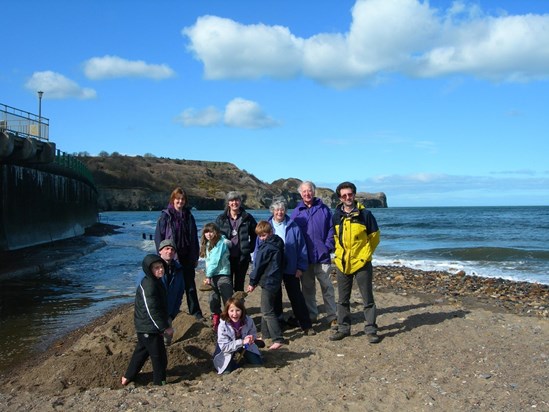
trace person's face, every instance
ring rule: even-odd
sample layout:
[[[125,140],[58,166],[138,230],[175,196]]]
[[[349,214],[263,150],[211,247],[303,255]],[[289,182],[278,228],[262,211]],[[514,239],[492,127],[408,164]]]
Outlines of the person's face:
[[[242,315],[242,310],[235,305],[233,304],[231,304],[228,310],[228,315],[231,321],[236,323],[237,322],[241,319]]]
[[[211,241],[211,240],[214,236],[214,232],[210,231],[208,231],[204,232],[204,234],[205,238],[209,241]]]
[[[154,262],[151,266],[151,271],[156,278],[161,279],[164,274],[164,267],[162,263],[160,262]]]
[[[183,195],[179,195],[175,197],[173,201],[174,208],[179,211],[181,211],[185,205],[186,204],[186,200],[184,196]]]
[[[351,188],[344,188],[340,190],[340,199],[344,206],[348,207],[352,207],[354,204],[354,200],[355,196]]]
[[[266,240],[268,238],[269,234],[270,233],[265,233],[263,234],[258,236],[258,238],[262,241]]]
[[[307,205],[312,204],[314,196],[314,192],[311,186],[306,185],[301,188],[300,196],[301,195],[303,202]]]
[[[239,210],[241,205],[241,201],[238,199],[233,199],[228,201],[229,208],[233,211],[235,211],[235,212]]]
[[[285,209],[283,208],[277,208],[273,210],[273,219],[277,222],[281,222],[284,220],[285,216]]]
[[[162,259],[167,262],[171,262],[175,255],[175,250],[174,248],[170,246],[166,246],[159,251],[159,253]]]

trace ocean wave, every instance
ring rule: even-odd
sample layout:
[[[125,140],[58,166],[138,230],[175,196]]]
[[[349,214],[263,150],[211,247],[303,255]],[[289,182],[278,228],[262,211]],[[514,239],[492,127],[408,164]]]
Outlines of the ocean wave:
[[[541,250],[523,249],[503,247],[492,247],[484,246],[482,247],[444,248],[440,248],[420,251],[422,256],[429,257],[438,257],[448,259],[463,260],[467,261],[472,260],[481,262],[484,261],[496,262],[519,261],[532,259],[549,262],[549,250]],[[413,254],[416,252],[407,252],[407,254]]]
[[[549,275],[544,269],[545,265],[536,265],[526,261],[514,261],[502,262],[484,261],[486,262],[449,259],[431,259],[411,258],[402,255],[390,257],[388,256],[382,257],[374,257],[373,262],[374,266],[402,266],[423,271],[441,271],[456,274],[460,272],[471,275],[489,278],[499,278],[516,281],[523,281],[533,283],[549,284]]]

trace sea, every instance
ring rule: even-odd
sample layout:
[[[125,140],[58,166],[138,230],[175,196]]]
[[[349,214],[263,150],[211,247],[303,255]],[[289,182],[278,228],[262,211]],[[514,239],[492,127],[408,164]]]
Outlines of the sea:
[[[100,222],[120,226],[119,233],[96,238],[96,242],[105,242],[106,246],[99,248],[88,254],[70,261],[47,273],[6,278],[0,281],[1,314],[0,327],[0,372],[45,349],[57,339],[97,318],[108,311],[133,300],[137,281],[141,271],[141,262],[145,254],[154,252],[154,231],[159,212],[105,212],[100,215]],[[373,265],[403,266],[423,270],[440,270],[454,274],[462,271],[470,275],[549,284],[549,206],[526,207],[440,207],[371,209],[381,230],[381,240],[373,261]],[[213,221],[222,212],[193,210],[199,231],[205,223]],[[259,221],[270,216],[269,210],[252,210],[251,214]],[[203,267],[203,262],[199,262],[199,269]]]

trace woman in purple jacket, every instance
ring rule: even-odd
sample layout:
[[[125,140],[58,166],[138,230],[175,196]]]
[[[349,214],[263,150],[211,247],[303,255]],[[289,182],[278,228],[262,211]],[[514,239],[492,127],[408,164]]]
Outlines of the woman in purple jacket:
[[[182,188],[178,187],[172,191],[169,202],[168,207],[162,211],[157,223],[155,234],[155,243],[158,250],[162,241],[166,239],[172,239],[176,246],[176,259],[182,267],[185,286],[185,292],[189,314],[193,315],[197,320],[205,320],[199,304],[195,279],[195,269],[198,263],[199,255],[199,247],[196,223],[195,219],[187,205],[187,194]]]
[[[320,283],[326,314],[326,319],[333,329],[337,328],[335,290],[330,278],[331,258],[331,253],[334,249],[334,232],[332,224],[332,212],[320,199],[315,197],[316,186],[311,181],[304,181],[299,185],[299,190],[302,200],[292,212],[291,218],[301,229],[306,241],[308,256],[308,267],[301,277],[302,290],[309,313],[311,321],[317,322],[319,313],[316,301],[316,278]]]

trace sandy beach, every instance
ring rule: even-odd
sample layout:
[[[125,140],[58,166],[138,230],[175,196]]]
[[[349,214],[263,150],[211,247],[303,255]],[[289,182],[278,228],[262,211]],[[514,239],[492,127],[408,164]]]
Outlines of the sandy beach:
[[[374,269],[375,296],[379,311],[378,323],[383,340],[377,345],[369,344],[362,332],[363,326],[359,292],[354,289],[352,298],[353,318],[352,336],[337,342],[328,341],[331,332],[325,322],[316,323],[317,336],[305,336],[296,328],[284,331],[289,344],[279,351],[263,351],[265,365],[261,367],[244,367],[229,375],[218,376],[213,370],[211,360],[215,338],[209,324],[197,323],[184,310],[175,320],[175,341],[168,349],[168,386],[156,387],[151,384],[152,373],[149,362],[137,381],[121,388],[119,382],[134,348],[133,305],[124,306],[59,340],[43,355],[2,376],[0,388],[0,411],[133,411],[148,410],[171,411],[189,410],[248,411],[317,411],[321,410],[340,411],[517,411],[526,410],[549,411],[549,290],[548,286],[433,272],[422,272],[396,267],[379,267]],[[245,300],[251,315],[259,325],[259,292],[254,292]],[[207,313],[207,292],[199,292],[203,310]]]

